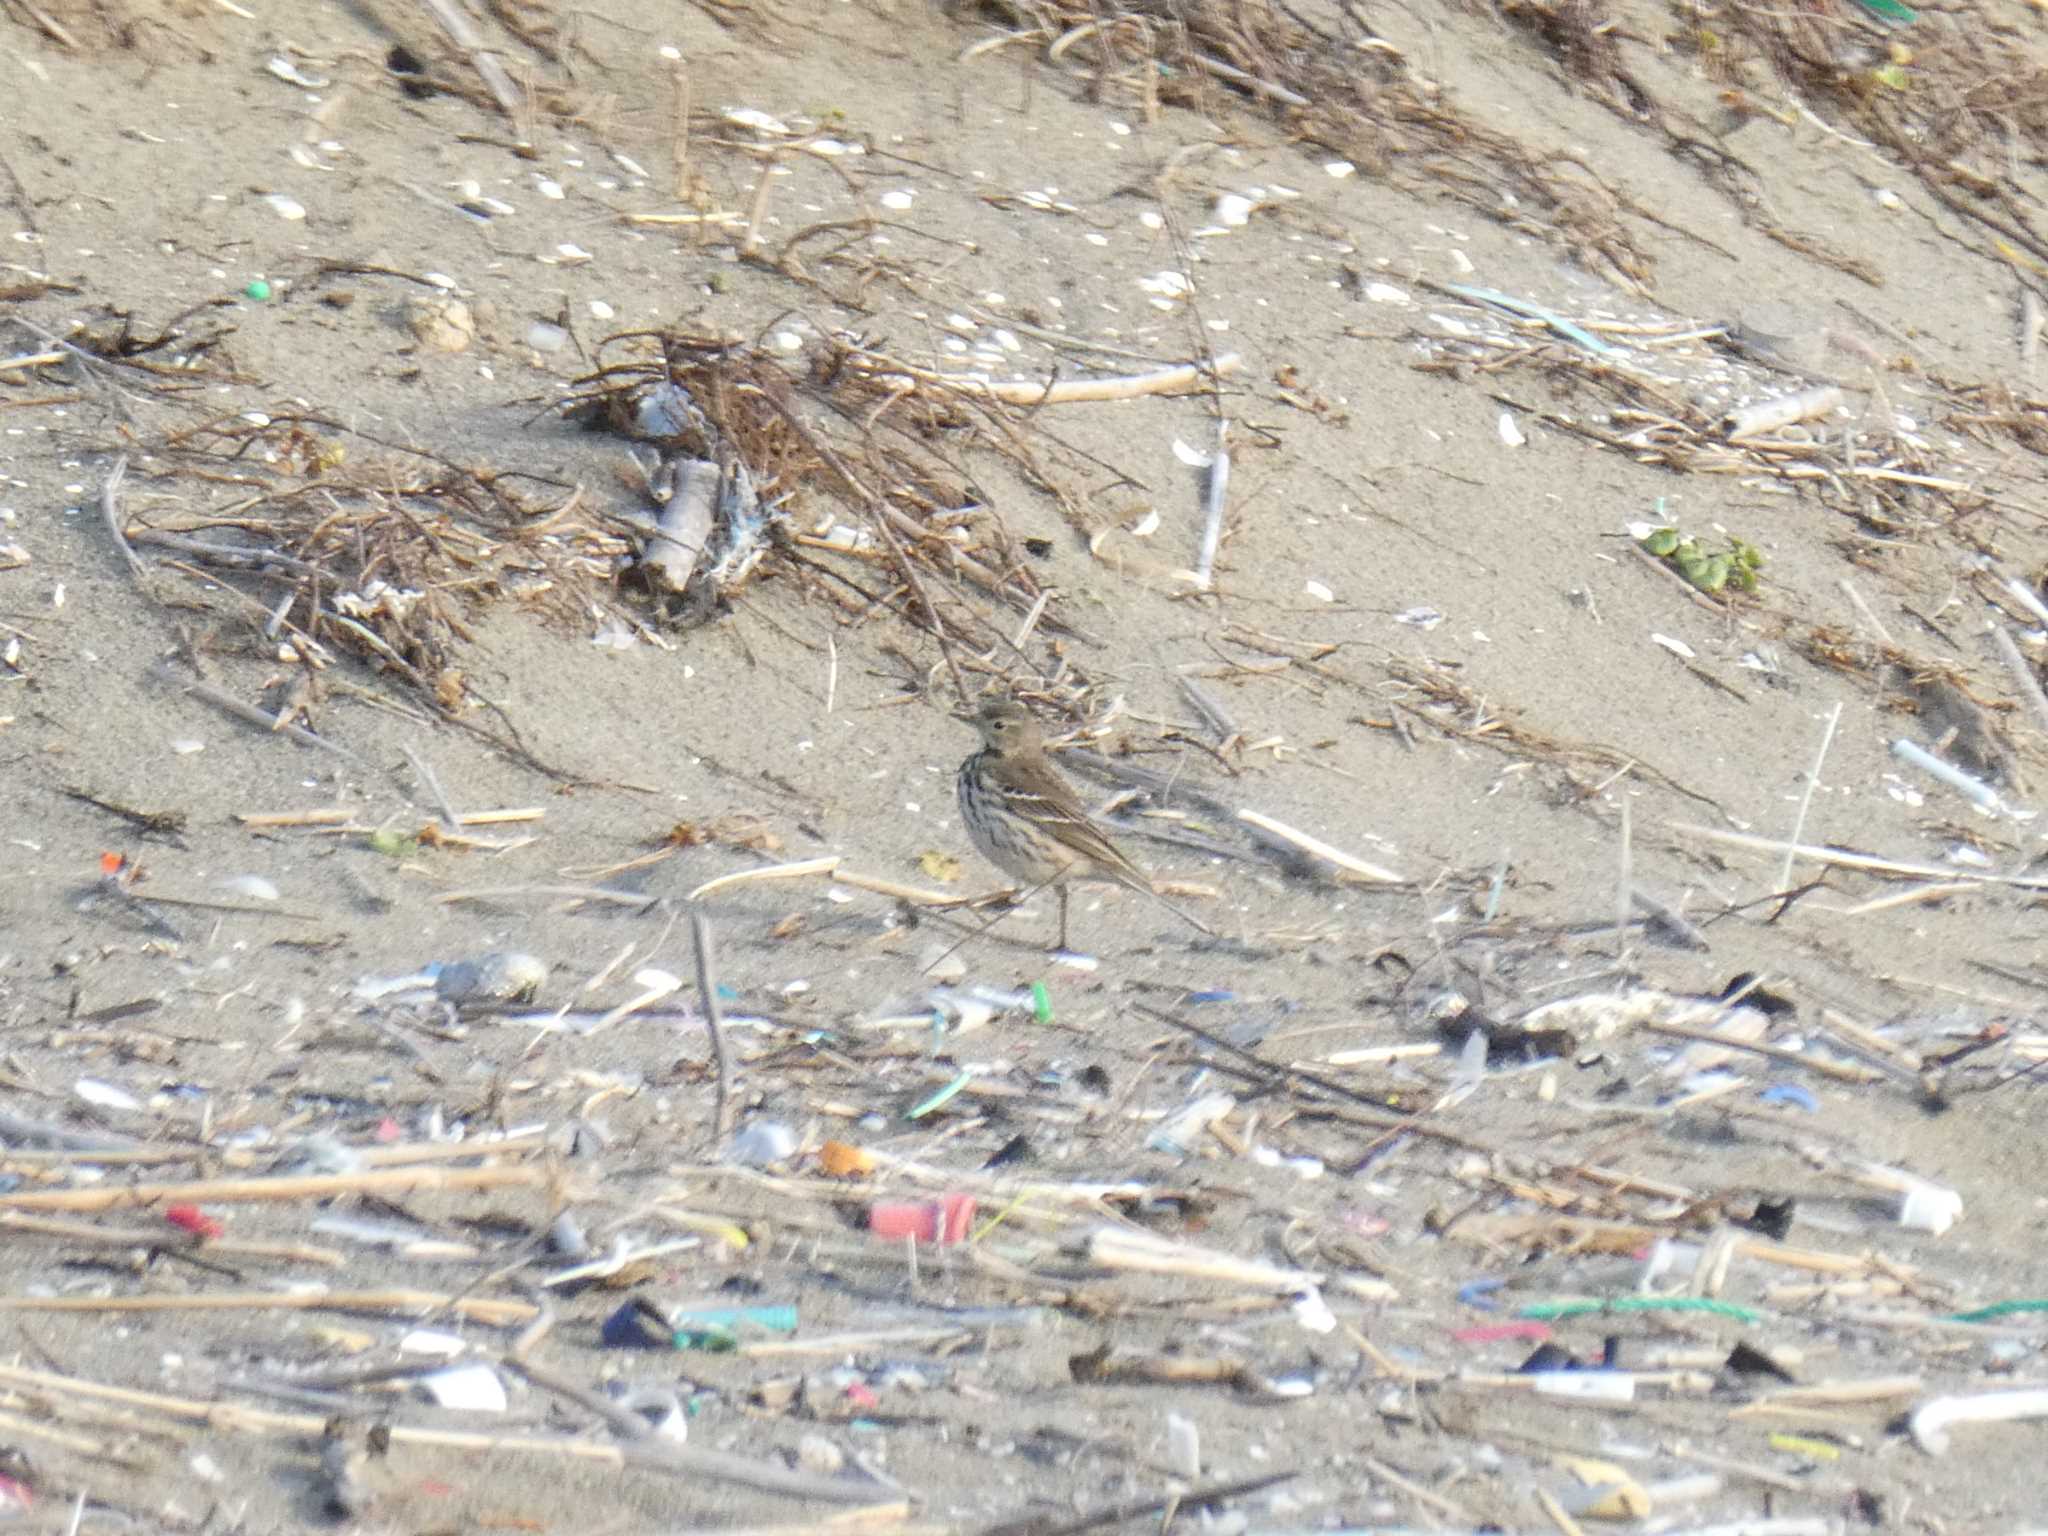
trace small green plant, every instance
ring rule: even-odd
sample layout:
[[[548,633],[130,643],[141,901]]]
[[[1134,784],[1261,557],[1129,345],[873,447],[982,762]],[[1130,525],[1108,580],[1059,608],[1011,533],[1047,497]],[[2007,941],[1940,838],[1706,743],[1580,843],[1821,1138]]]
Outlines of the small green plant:
[[[1671,564],[1688,583],[1704,593],[1717,594],[1731,586],[1744,593],[1756,591],[1764,558],[1758,548],[1731,535],[1727,551],[1709,553],[1694,537],[1681,535],[1675,527],[1657,527],[1639,541],[1646,552]]]
[[[418,852],[421,840],[415,835],[402,833],[387,825],[374,830],[369,836],[369,846],[377,853],[387,858],[400,859],[410,857]]]

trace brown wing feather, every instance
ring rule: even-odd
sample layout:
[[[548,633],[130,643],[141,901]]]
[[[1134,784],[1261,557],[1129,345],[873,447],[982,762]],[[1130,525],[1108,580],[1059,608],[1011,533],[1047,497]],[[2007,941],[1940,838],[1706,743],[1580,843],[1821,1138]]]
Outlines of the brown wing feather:
[[[1047,760],[1000,758],[991,777],[1020,815],[1030,817],[1066,848],[1090,861],[1099,875],[1149,893],[1154,890],[1150,879],[1091,819],[1073,791]]]

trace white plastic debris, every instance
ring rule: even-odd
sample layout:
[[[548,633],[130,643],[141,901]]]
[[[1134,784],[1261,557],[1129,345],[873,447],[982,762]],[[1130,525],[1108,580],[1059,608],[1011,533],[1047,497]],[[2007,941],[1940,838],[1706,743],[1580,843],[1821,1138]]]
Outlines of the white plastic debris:
[[[436,993],[443,1001],[458,1004],[531,1000],[548,978],[549,971],[545,962],[522,952],[491,952],[473,961],[457,961],[437,967],[434,983]]]
[[[1767,433],[1774,433],[1792,425],[1830,414],[1844,403],[1844,392],[1836,386],[1828,385],[1809,388],[1739,407],[1729,412],[1724,421],[1730,442]]]
[[[1964,1204],[1958,1192],[1930,1184],[1922,1184],[1905,1192],[1901,1199],[1898,1215],[1898,1224],[1909,1229],[1928,1232],[1938,1236],[1946,1233],[1960,1216]]]
[[[553,1289],[595,1279],[608,1279],[642,1263],[700,1247],[704,1239],[693,1235],[648,1245],[629,1234],[621,1233],[614,1236],[611,1250],[606,1254],[575,1266],[547,1274],[540,1282],[543,1289]]]
[[[1949,1448],[1948,1427],[1958,1424],[2004,1422],[2048,1417],[2048,1389],[2034,1388],[1942,1397],[1929,1400],[1914,1410],[1908,1422],[1911,1435],[1923,1451],[1931,1455],[1944,1454]]]
[[[1215,1093],[1202,1096],[1186,1104],[1162,1123],[1146,1140],[1149,1149],[1182,1155],[1189,1152],[1209,1127],[1236,1109],[1236,1097],[1226,1093]]]
[[[1510,448],[1518,448],[1526,445],[1527,440],[1510,412],[1503,410],[1499,415],[1497,428],[1499,437],[1503,445]]]
[[[230,877],[220,882],[220,888],[228,893],[256,901],[274,902],[280,899],[280,892],[276,885],[266,878],[252,874]]]
[[[310,77],[300,72],[290,60],[281,55],[276,55],[267,60],[266,69],[277,78],[306,89],[315,90],[326,89],[331,83],[330,79]]]
[[[1322,1159],[1306,1156],[1288,1156],[1275,1148],[1261,1144],[1251,1149],[1252,1160],[1260,1166],[1288,1170],[1304,1180],[1321,1178],[1328,1170]]]
[[[467,1341],[456,1335],[436,1330],[416,1329],[402,1337],[398,1346],[401,1353],[432,1355],[444,1358],[452,1358],[463,1353],[467,1347]]]
[[[764,1167],[784,1161],[795,1153],[800,1143],[796,1132],[783,1121],[762,1119],[750,1122],[733,1136],[727,1152],[727,1160],[747,1166]]]
[[[1301,1293],[1295,1300],[1291,1309],[1297,1323],[1307,1331],[1322,1334],[1333,1333],[1337,1326],[1337,1319],[1317,1288],[1310,1288]]]
[[[314,1218],[309,1228],[315,1235],[334,1237],[375,1247],[399,1248],[419,1240],[423,1235],[420,1229],[411,1225],[330,1212]]]
[[[792,131],[788,125],[762,111],[752,108],[726,108],[721,114],[727,122],[739,126],[752,128],[760,132],[781,136],[789,135]]]
[[[574,1213],[565,1211],[548,1228],[547,1241],[549,1252],[572,1259],[586,1258],[591,1250],[588,1239]]]
[[[264,200],[280,217],[289,221],[297,221],[305,219],[307,210],[304,205],[288,195],[282,194],[268,194]]]
[[[1199,1429],[1193,1420],[1169,1411],[1166,1416],[1167,1462],[1175,1474],[1190,1481],[1198,1479],[1201,1472],[1200,1440]]]
[[[1239,193],[1224,193],[1217,198],[1214,212],[1217,223],[1228,228],[1242,227],[1248,224],[1252,213],[1258,205],[1254,198]]]
[[[1635,1394],[1635,1376],[1629,1372],[1601,1370],[1557,1370],[1530,1373],[1535,1389],[1540,1395],[1595,1401],[1624,1402],[1632,1401]]]
[[[1895,1192],[1900,1196],[1897,1218],[1899,1224],[1913,1230],[1926,1231],[1938,1236],[1949,1230],[1963,1212],[1963,1200],[1959,1193],[1902,1169],[1879,1164],[1866,1164],[1854,1172],[1859,1181],[1872,1188]]]
[[[1461,1049],[1453,1081],[1455,1086],[1477,1087],[1485,1079],[1489,1041],[1484,1029],[1474,1028],[1467,1036]]]
[[[503,1381],[492,1367],[479,1361],[431,1373],[420,1379],[420,1386],[438,1407],[502,1414],[509,1406]]]
[[[966,960],[956,952],[961,946],[956,943],[949,945],[943,940],[927,946],[922,956],[917,974],[941,983],[957,981],[966,975]]]
[[[813,1433],[800,1438],[797,1449],[797,1461],[800,1469],[818,1476],[834,1477],[844,1469],[845,1455],[835,1442],[824,1435]]]
[[[666,999],[682,987],[681,977],[657,967],[644,967],[634,973],[633,980],[641,990],[591,1023],[585,1033],[593,1033],[610,1027],[632,1013]]]
[[[74,1092],[77,1097],[97,1107],[122,1110],[135,1110],[141,1107],[139,1100],[119,1087],[92,1078],[80,1078],[74,1085]]]
[[[315,1132],[296,1141],[280,1164],[293,1172],[311,1174],[351,1174],[363,1168],[363,1159],[359,1150],[324,1132]],[[265,1131],[263,1144],[267,1144],[269,1134]]]
[[[1960,793],[1984,810],[1996,814],[2003,808],[2000,796],[1990,785],[1920,747],[1917,743],[1903,737],[1892,741],[1891,750],[1895,757],[1916,767]]]

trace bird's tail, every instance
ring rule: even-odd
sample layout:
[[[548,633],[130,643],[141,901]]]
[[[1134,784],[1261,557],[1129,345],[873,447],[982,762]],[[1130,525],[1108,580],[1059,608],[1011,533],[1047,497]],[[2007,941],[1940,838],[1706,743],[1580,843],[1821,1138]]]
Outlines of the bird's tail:
[[[1210,927],[1181,906],[1160,893],[1148,880],[1138,887],[1168,910],[1205,935],[1212,937],[1217,936],[1216,930]]]

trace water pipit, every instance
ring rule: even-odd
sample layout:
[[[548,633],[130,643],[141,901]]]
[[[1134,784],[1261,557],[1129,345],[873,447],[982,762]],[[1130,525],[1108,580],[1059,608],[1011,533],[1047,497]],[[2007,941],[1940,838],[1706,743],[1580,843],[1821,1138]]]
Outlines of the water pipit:
[[[1213,930],[1157,893],[1149,877],[1097,827],[1046,752],[1040,726],[1025,708],[1009,700],[985,702],[973,719],[984,746],[963,761],[955,782],[964,825],[978,850],[1004,872],[1034,887],[1053,886],[1060,904],[1059,948],[1068,946],[1068,882],[1076,878],[1109,880],[1148,895],[1205,934]]]

